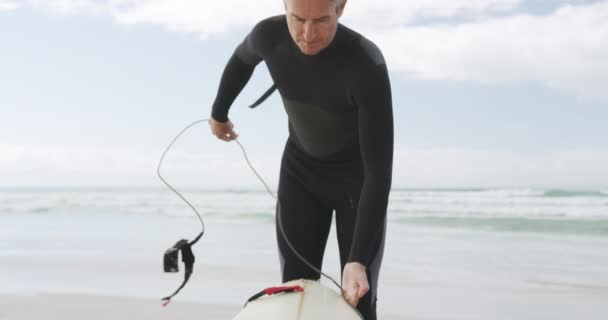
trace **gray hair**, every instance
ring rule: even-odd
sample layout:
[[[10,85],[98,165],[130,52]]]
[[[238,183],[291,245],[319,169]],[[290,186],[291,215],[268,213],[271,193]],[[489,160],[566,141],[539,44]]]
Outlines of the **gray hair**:
[[[343,0],[328,0],[335,3],[336,6],[336,10],[337,12],[342,4]],[[286,6],[286,2],[290,0],[283,0],[283,1]]]

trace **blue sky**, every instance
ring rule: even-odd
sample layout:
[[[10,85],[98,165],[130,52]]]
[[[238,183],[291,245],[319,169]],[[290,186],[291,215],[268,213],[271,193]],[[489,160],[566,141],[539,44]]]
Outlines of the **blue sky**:
[[[407,187],[605,187],[608,183],[608,125],[608,91],[603,88],[608,81],[608,3],[604,1],[520,1],[513,0],[429,1],[394,2],[396,1],[349,1],[342,22],[376,41],[387,58],[392,83],[396,130],[395,185]],[[252,4],[238,0],[230,7],[193,1],[134,0],[96,1],[0,1],[0,166],[0,185],[158,185],[154,168],[166,144],[186,124],[209,114],[225,62],[256,20],[283,12],[280,1],[261,0],[260,8],[243,7]],[[184,185],[256,185],[235,146],[213,140],[205,127],[194,129],[169,157],[166,170],[173,180]],[[272,83],[262,63],[230,113],[255,163],[275,186],[278,163],[286,135],[287,120],[277,95],[255,111],[245,108]]]

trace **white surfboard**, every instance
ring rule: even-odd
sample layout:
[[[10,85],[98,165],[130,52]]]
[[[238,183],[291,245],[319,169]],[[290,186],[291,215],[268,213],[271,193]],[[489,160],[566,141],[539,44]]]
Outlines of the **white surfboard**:
[[[297,292],[281,293],[273,295],[266,295],[248,303],[233,320],[319,320],[327,319],[336,320],[360,320],[362,319],[358,312],[354,309],[336,292],[321,284],[317,281],[300,279],[288,282],[280,286],[294,286],[298,285],[304,289],[302,292]]]

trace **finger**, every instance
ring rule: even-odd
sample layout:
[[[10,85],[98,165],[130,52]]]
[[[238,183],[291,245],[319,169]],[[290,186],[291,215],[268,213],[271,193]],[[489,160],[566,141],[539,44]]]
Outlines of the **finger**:
[[[230,136],[231,137],[230,133],[226,131],[221,131],[223,132],[218,132],[216,135],[218,139],[225,141],[229,141],[231,140]]]
[[[369,285],[365,284],[361,284],[359,287],[357,294],[357,297],[360,298],[364,296],[369,290]]]
[[[353,306],[357,306],[354,304],[354,300],[355,300],[353,296],[348,294],[349,293],[345,293],[344,298],[347,302],[349,304]]]
[[[232,140],[231,138],[233,135],[229,132],[224,131],[220,130],[215,130],[217,131],[213,131],[213,133],[217,138],[221,140],[228,141]]]
[[[348,293],[344,291],[343,296],[345,300],[349,301],[351,298],[351,297]]]
[[[217,138],[221,140],[224,140],[224,136],[222,134],[215,132],[212,133],[217,137],[215,138]]]
[[[231,141],[235,140],[238,136],[239,135],[234,132],[230,131],[222,135],[221,139],[228,142]]]
[[[359,298],[357,295],[358,293],[358,284],[356,283],[352,283],[348,288],[344,290],[344,295],[345,299],[348,303],[354,307],[357,305]]]

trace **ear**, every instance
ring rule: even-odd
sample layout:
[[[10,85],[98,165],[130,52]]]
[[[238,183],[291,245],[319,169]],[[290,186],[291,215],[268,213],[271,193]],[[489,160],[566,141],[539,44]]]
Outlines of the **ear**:
[[[338,9],[337,15],[339,19],[343,13],[345,6],[347,2],[347,0],[342,0],[342,2],[339,8]]]

